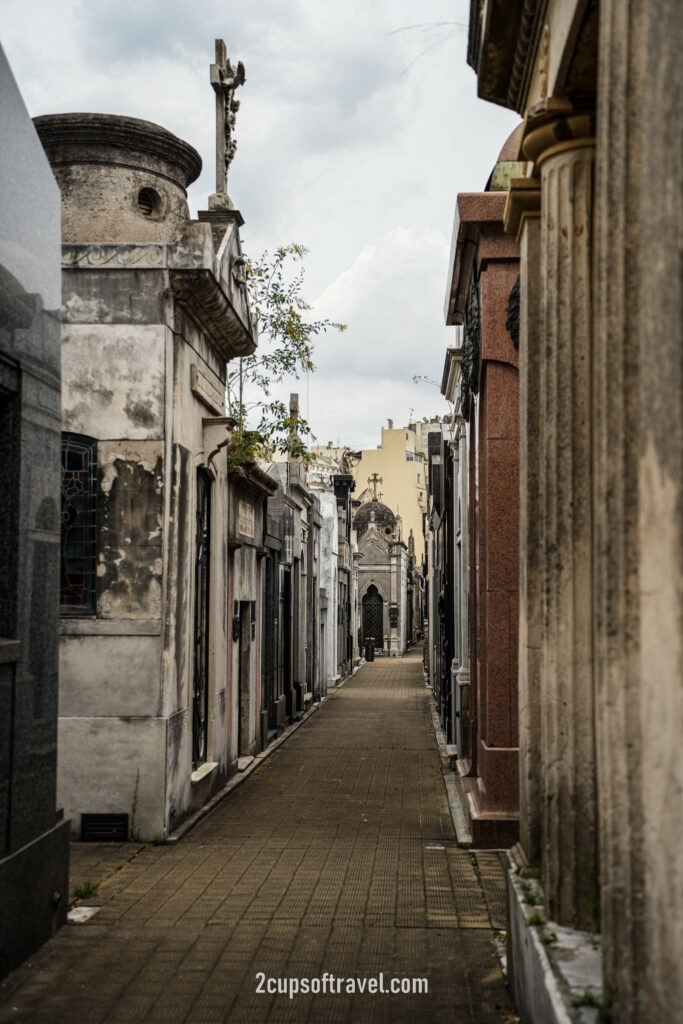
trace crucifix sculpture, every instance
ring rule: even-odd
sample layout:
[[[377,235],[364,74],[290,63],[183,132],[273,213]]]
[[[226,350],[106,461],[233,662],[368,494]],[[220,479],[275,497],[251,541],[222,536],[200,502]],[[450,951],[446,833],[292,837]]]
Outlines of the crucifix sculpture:
[[[368,484],[372,485],[373,489],[373,500],[378,500],[377,489],[378,484],[383,483],[383,479],[379,477],[376,471],[367,479]]]
[[[235,90],[246,82],[245,69],[242,61],[238,62],[237,67],[233,66],[227,55],[226,45],[223,39],[216,39],[215,44],[215,63],[210,65],[210,80],[216,96],[216,195],[227,196],[227,179],[229,167],[234,156],[237,144],[232,135],[241,101],[234,99]]]

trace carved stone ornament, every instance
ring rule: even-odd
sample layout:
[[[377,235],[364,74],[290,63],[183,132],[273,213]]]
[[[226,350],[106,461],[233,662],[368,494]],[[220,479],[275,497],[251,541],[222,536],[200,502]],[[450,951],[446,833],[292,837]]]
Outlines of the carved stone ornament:
[[[514,109],[518,109],[521,102],[521,92],[526,67],[534,36],[534,25],[541,5],[540,0],[523,0],[522,8],[519,17],[519,28],[507,95],[508,105]]]
[[[165,244],[126,245],[122,244],[70,244],[62,246],[62,267],[67,268],[83,266],[96,268],[115,267],[157,268],[165,265],[167,261]]]
[[[461,407],[464,418],[468,421],[470,412],[470,392],[477,394],[481,343],[480,345],[481,329],[478,284],[475,267],[473,267],[470,282],[469,294],[465,313],[462,350],[461,355]]]
[[[520,310],[520,276],[518,275],[510,293],[506,310],[506,329],[509,333],[515,349],[519,350]]]
[[[240,61],[235,68],[228,57],[225,42],[219,38],[215,43],[215,63],[210,66],[210,81],[216,95],[216,193],[227,194],[227,179],[229,166],[233,159],[237,145],[232,135],[236,122],[236,116],[241,103],[234,98],[235,90],[244,84],[246,80],[244,64]]]
[[[233,258],[231,268],[232,278],[237,285],[245,287],[247,283],[247,263],[243,256],[239,255]]]
[[[538,65],[538,78],[539,102],[542,106],[546,102],[548,95],[549,57],[549,49],[550,33],[549,24],[545,23],[541,41],[539,62]]]

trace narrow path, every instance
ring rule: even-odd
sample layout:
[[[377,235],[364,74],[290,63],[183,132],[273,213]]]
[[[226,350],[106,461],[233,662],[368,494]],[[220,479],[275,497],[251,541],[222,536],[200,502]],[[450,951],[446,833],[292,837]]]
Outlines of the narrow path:
[[[176,847],[129,847],[131,857],[100,886],[98,913],[86,924],[68,926],[3,985],[0,1021],[81,1023],[146,1021],[247,1024],[281,1021],[308,1022],[427,1021],[463,1024],[514,1020],[495,949],[493,934],[504,926],[502,866],[497,853],[474,854],[457,848],[418,655],[368,664]],[[345,979],[340,991],[289,996],[256,992],[259,972],[269,979],[323,979],[325,973],[354,981],[355,995]],[[428,994],[359,993],[359,980],[381,977],[387,990],[392,979],[428,979]],[[100,870],[117,851],[76,847],[77,857],[90,856]]]

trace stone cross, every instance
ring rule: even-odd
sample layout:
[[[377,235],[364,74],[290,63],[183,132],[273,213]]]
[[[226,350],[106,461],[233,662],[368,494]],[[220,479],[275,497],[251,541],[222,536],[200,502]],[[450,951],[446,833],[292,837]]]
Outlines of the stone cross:
[[[246,82],[244,64],[240,62],[234,67],[227,56],[226,43],[218,38],[215,42],[215,63],[210,65],[210,81],[216,95],[216,194],[227,195],[227,179],[229,166],[234,156],[237,144],[232,135],[240,102],[234,98],[235,90]]]
[[[383,479],[378,476],[377,472],[374,472],[371,476],[367,478],[368,484],[372,485],[373,489],[373,500],[378,500],[377,489],[378,484],[383,483]]]
[[[292,422],[289,429],[290,437],[300,440],[297,430],[296,422],[299,418],[299,397],[298,393],[290,393],[289,408],[289,417]]]

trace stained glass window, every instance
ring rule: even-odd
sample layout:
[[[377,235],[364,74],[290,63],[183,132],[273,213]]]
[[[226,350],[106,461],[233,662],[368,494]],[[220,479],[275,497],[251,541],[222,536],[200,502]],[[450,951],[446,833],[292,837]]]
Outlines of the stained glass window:
[[[77,434],[63,433],[62,438],[62,501],[60,602],[62,614],[96,613],[97,492],[97,444],[94,439]]]

